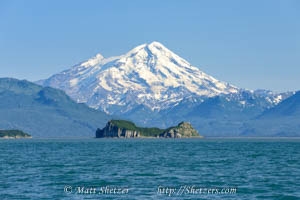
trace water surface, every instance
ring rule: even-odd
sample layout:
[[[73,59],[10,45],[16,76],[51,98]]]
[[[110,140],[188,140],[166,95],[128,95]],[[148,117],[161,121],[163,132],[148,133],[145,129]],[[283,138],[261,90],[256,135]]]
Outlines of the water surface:
[[[300,139],[295,138],[287,139],[237,139],[217,138],[213,139],[34,139],[0,140],[0,199],[91,199],[235,199],[239,200],[250,199],[290,200],[300,199]],[[237,188],[236,194],[192,194],[187,192],[177,193],[180,188],[192,186],[203,188]],[[105,187],[121,189],[128,189],[128,193],[120,194],[99,194],[100,188]],[[77,187],[96,188],[96,194],[78,194]],[[162,193],[161,188],[174,188],[178,190],[172,195]]]

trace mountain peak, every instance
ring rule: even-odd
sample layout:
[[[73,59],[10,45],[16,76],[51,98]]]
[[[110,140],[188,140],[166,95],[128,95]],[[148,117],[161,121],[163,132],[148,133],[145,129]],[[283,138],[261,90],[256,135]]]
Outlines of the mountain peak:
[[[163,54],[168,56],[172,55],[176,55],[174,53],[167,48],[162,44],[158,42],[155,41],[147,45],[148,50],[152,52],[151,53],[156,55],[159,54]]]
[[[171,52],[170,50],[165,47],[165,46],[158,42],[154,41],[149,44],[145,43],[146,44],[139,45],[131,50],[125,55],[128,55],[133,56],[141,52],[148,54],[152,54],[162,52],[167,52],[165,51]]]
[[[236,87],[218,80],[204,73],[198,68],[193,66],[185,60],[174,53],[158,42],[153,41],[149,44],[143,44],[136,47],[125,54],[117,57],[105,58],[100,54],[76,66],[71,69],[55,75],[44,81],[38,82],[42,84],[61,89],[65,91],[78,102],[86,102],[90,107],[99,108],[109,113],[116,112],[116,106],[125,109],[120,112],[125,112],[137,106],[144,106],[152,110],[159,110],[164,109],[179,102],[184,98],[191,96],[202,96],[209,97],[221,94],[235,93],[239,90]]]
[[[172,52],[169,49],[162,44],[158,42],[154,41],[148,44],[147,43],[143,44],[140,45],[134,48],[130,51],[127,53],[132,54],[136,54],[137,52],[142,51],[144,50],[153,52],[154,51],[165,51]]]
[[[150,47],[159,48],[163,48],[167,49],[164,45],[156,41],[154,41],[149,44],[147,45]]]

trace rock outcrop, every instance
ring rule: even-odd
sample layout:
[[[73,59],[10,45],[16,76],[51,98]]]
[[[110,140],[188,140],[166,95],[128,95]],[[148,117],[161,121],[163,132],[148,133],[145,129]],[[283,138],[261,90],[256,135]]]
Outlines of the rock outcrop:
[[[96,134],[96,138],[113,137],[117,137],[132,138],[139,137],[141,133],[135,130],[129,130],[125,128],[123,128],[113,123],[113,121],[109,121],[103,129],[97,129]]]
[[[24,131],[16,130],[0,130],[0,138],[9,139],[27,138],[32,138],[32,136],[28,134],[23,132]]]
[[[172,127],[167,129],[162,133],[161,133],[159,137],[170,138],[194,137],[201,137],[196,130],[192,127],[190,123],[186,122],[180,122],[176,127]]]
[[[192,127],[190,123],[186,122],[182,122],[177,125],[178,126],[167,128],[169,129],[150,128],[146,128],[138,127],[133,123],[129,121],[123,120],[110,120],[103,129],[97,129],[96,134],[96,138],[104,138],[108,137],[127,138],[146,137],[163,138],[182,138],[197,137],[201,137],[196,130]]]

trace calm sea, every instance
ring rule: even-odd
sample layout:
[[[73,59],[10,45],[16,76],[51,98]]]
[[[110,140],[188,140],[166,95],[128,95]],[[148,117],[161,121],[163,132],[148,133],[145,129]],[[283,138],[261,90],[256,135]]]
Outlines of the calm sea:
[[[228,139],[216,138],[214,139],[34,139],[0,140],[0,199],[35,199],[39,200],[46,199],[52,200],[67,199],[187,199],[212,199],[249,200],[256,199],[287,200],[300,199],[300,139]]]

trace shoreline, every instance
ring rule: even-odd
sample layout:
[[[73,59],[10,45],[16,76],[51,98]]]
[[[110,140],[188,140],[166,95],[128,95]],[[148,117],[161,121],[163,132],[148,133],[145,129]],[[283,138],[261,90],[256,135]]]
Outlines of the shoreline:
[[[10,136],[3,136],[5,137],[0,137],[0,139],[32,139],[32,136],[23,137],[19,136],[14,137]]]

